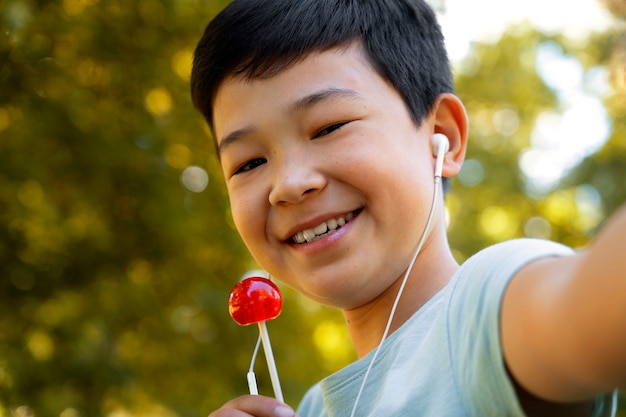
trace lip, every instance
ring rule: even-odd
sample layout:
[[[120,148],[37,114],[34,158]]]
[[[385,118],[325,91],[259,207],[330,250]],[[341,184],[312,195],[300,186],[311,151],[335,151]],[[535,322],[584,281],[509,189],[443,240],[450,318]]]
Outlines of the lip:
[[[355,210],[343,212],[339,212],[338,214],[329,215],[327,214],[313,218],[290,229],[284,240],[286,243],[293,247],[300,248],[311,247],[319,243],[323,243],[324,241],[335,240],[346,232],[354,221],[358,217],[362,210],[361,208]],[[339,228],[335,229],[330,233],[319,239],[312,242],[296,243],[291,239],[299,232],[314,228],[319,225],[332,219],[336,219],[350,215],[352,213],[352,219]]]

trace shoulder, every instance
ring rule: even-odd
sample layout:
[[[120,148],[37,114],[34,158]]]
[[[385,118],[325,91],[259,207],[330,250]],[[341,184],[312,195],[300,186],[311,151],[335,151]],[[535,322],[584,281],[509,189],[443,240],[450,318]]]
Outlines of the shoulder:
[[[551,257],[557,257],[570,255],[575,252],[570,248],[555,242],[536,239],[515,239],[496,244],[482,250],[471,257],[464,263],[452,279],[451,285],[453,293],[470,291],[476,295],[487,290],[486,295],[500,297],[509,281],[525,266],[540,259]]]
[[[515,239],[496,244],[482,250],[471,257],[461,266],[450,283],[451,303],[460,303],[461,308],[466,303],[479,303],[483,304],[487,301],[494,303],[483,306],[498,309],[504,292],[511,279],[522,269],[529,264],[542,258],[565,256],[575,253],[571,248],[555,242],[536,239]]]
[[[301,417],[322,417],[326,415],[322,392],[320,382],[314,385],[307,391],[299,405],[297,411],[297,415]]]
[[[462,265],[465,267],[473,267],[492,268],[505,261],[509,268],[522,266],[526,263],[543,257],[552,256],[562,256],[572,254],[573,250],[565,245],[551,241],[538,239],[524,238],[505,241],[488,247],[475,254]]]
[[[518,272],[527,265],[542,258],[569,255],[573,253],[572,249],[554,242],[534,239],[518,239],[497,244],[482,250],[470,258],[463,264],[451,281],[445,311],[448,342],[451,363],[458,389],[470,410],[476,415],[495,415],[522,416],[515,390],[504,363],[501,342],[501,324],[500,317],[503,298],[508,285]],[[491,395],[485,396],[486,391]]]

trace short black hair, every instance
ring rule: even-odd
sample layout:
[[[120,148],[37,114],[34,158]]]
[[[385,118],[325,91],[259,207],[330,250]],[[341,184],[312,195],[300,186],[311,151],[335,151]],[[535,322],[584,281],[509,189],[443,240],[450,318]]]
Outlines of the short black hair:
[[[442,33],[432,8],[422,0],[235,0],[208,24],[195,50],[191,82],[191,93],[194,104],[213,128],[212,104],[217,88],[227,76],[241,76],[249,79],[270,77],[300,61],[313,52],[320,52],[355,41],[361,41],[365,48],[367,58],[380,75],[391,83],[403,97],[415,122],[419,125],[439,95],[455,89]]]
[[[433,10],[424,0],[234,0],[208,24],[195,50],[191,79],[191,94],[194,105],[203,115],[213,131],[213,103],[217,89],[228,76],[239,76],[249,80],[269,78],[305,58],[310,54],[359,42],[363,45],[366,57],[375,70],[400,93],[414,122],[419,127],[441,93],[454,93],[454,85],[443,35]]]

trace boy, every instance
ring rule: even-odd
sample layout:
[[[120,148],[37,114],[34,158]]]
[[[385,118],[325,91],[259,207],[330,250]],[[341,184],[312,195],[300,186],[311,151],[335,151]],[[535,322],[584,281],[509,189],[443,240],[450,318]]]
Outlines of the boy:
[[[192,99],[212,128],[228,189],[235,225],[254,258],[275,278],[316,301],[342,309],[360,360],[313,386],[297,409],[300,416],[608,416],[614,414],[613,390],[626,386],[626,257],[620,255],[626,234],[626,211],[618,214],[586,252],[577,253],[556,243],[526,239],[507,242],[484,250],[459,267],[451,254],[446,237],[439,178],[457,175],[465,155],[468,125],[464,106],[453,94],[453,84],[442,35],[432,10],[421,0],[236,0],[209,24],[196,50],[192,78]],[[227,403],[211,416],[292,416],[294,410],[274,399],[261,396],[242,396]]]

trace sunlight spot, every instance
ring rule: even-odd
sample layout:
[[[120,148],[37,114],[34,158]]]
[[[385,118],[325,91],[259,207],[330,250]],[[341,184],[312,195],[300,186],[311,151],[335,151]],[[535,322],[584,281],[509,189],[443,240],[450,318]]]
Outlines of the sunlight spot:
[[[549,195],[544,199],[543,204],[545,216],[546,216],[548,221],[558,226],[570,225],[576,218],[577,214],[577,210],[575,202],[569,190],[563,190]]]
[[[184,81],[189,81],[190,77],[193,59],[193,51],[186,49],[178,51],[174,54],[171,61],[171,65],[175,73]]]
[[[184,145],[180,144],[172,144],[167,148],[165,157],[169,165],[173,168],[183,169],[184,167],[188,166],[190,161],[192,157],[191,151]]]
[[[262,277],[267,279],[271,279],[271,277],[267,271],[259,269],[252,269],[247,271],[239,277],[239,281],[241,281],[250,277]]]
[[[461,216],[459,214],[464,206],[463,201],[456,193],[452,192],[447,194],[445,198],[446,227],[448,230],[454,227],[455,224],[460,221]]]
[[[519,161],[521,170],[540,192],[546,192],[571,169],[587,156],[600,149],[610,135],[611,128],[605,108],[599,100],[590,96],[578,98],[577,103],[560,114],[552,112],[544,112],[537,118],[531,139],[532,147],[522,152]]]
[[[205,190],[209,182],[209,177],[207,172],[202,168],[195,166],[189,166],[185,168],[181,175],[181,182],[186,189],[190,191],[195,193],[199,193]]]
[[[42,331],[34,331],[28,336],[27,341],[27,347],[35,360],[40,361],[46,361],[50,359],[54,353],[55,348],[54,343],[52,339],[46,332]]]
[[[536,64],[537,71],[548,86],[556,93],[559,111],[544,111],[537,117],[531,136],[531,147],[523,152],[519,159],[520,168],[528,180],[529,191],[540,194],[550,191],[560,179],[587,156],[599,150],[610,136],[612,125],[610,119],[600,98],[591,94],[606,93],[607,85],[606,74],[596,68],[585,73],[580,63],[575,59],[564,54],[560,46],[550,41],[539,46]]]
[[[79,411],[73,408],[65,408],[59,415],[59,417],[81,417],[81,415]]]
[[[544,218],[539,216],[535,216],[527,220],[524,225],[524,235],[530,238],[545,239],[550,239],[552,232],[552,228],[549,222]]]
[[[168,90],[161,87],[151,89],[145,97],[145,104],[148,111],[154,116],[160,117],[167,115],[171,111],[173,104],[172,98]]]
[[[316,327],[313,334],[313,341],[317,349],[326,361],[343,361],[347,359],[349,352],[347,340],[346,331],[344,327],[330,320],[326,320],[319,323]]]
[[[515,234],[517,226],[517,223],[509,211],[502,207],[496,206],[490,206],[481,213],[479,220],[479,225],[483,234],[494,241],[499,241],[512,238]]]
[[[605,67],[597,66],[587,70],[583,81],[585,91],[593,95],[600,97],[608,97],[612,92],[609,77],[609,73]]]
[[[294,297],[298,305],[302,310],[308,314],[313,314],[319,312],[323,308],[322,304],[314,301],[298,292],[292,292],[294,293],[289,296]]]
[[[597,189],[593,186],[589,184],[583,184],[575,188],[574,195],[574,200],[579,214],[577,224],[582,231],[589,231],[598,225],[604,217],[604,213],[601,196]]]
[[[565,55],[559,45],[555,41],[543,42],[537,49],[536,67],[537,71],[546,83],[552,88],[556,90],[570,90],[576,88],[581,84],[583,77],[583,70],[581,65],[575,58]]]
[[[109,413],[108,412],[107,417],[134,417],[133,413],[124,408],[120,407],[113,410]]]
[[[602,31],[614,25],[615,18],[595,0],[555,0],[546,2],[545,0],[529,0],[522,2],[504,2],[500,0],[476,0],[471,2],[464,0],[445,0],[445,8],[440,8],[440,14],[439,19],[442,26],[449,55],[452,61],[459,61],[468,55],[472,44],[476,42],[492,42],[498,39],[502,33],[512,26],[526,21],[539,30],[549,33],[560,33],[571,39],[583,39],[592,31]]]
[[[26,27],[33,17],[33,13],[27,2],[8,2],[4,2],[2,11],[3,15],[2,16],[7,28],[12,31],[19,30]]]
[[[35,417],[35,414],[33,410],[28,406],[26,405],[22,405],[13,410],[13,414],[12,412],[13,417]]]
[[[184,305],[177,308],[172,312],[170,320],[173,329],[180,333],[187,333],[190,331],[192,320],[199,312],[199,309],[191,306]]]
[[[460,182],[467,187],[471,187],[475,186],[479,184],[483,181],[484,177],[484,171],[483,164],[479,161],[475,159],[469,159],[464,162],[458,176]]]
[[[505,136],[510,136],[514,134],[518,129],[520,124],[520,120],[518,114],[514,111],[510,109],[501,109],[495,112],[493,116],[493,124],[496,131],[501,134]]]
[[[195,340],[202,343],[209,343],[215,340],[217,333],[213,323],[207,315],[201,314],[197,314],[191,321],[189,331]]]
[[[548,187],[561,176],[561,170],[559,165],[555,163],[559,156],[556,152],[541,151],[534,149],[527,149],[520,154],[519,164],[521,169],[524,174],[540,191]]]

